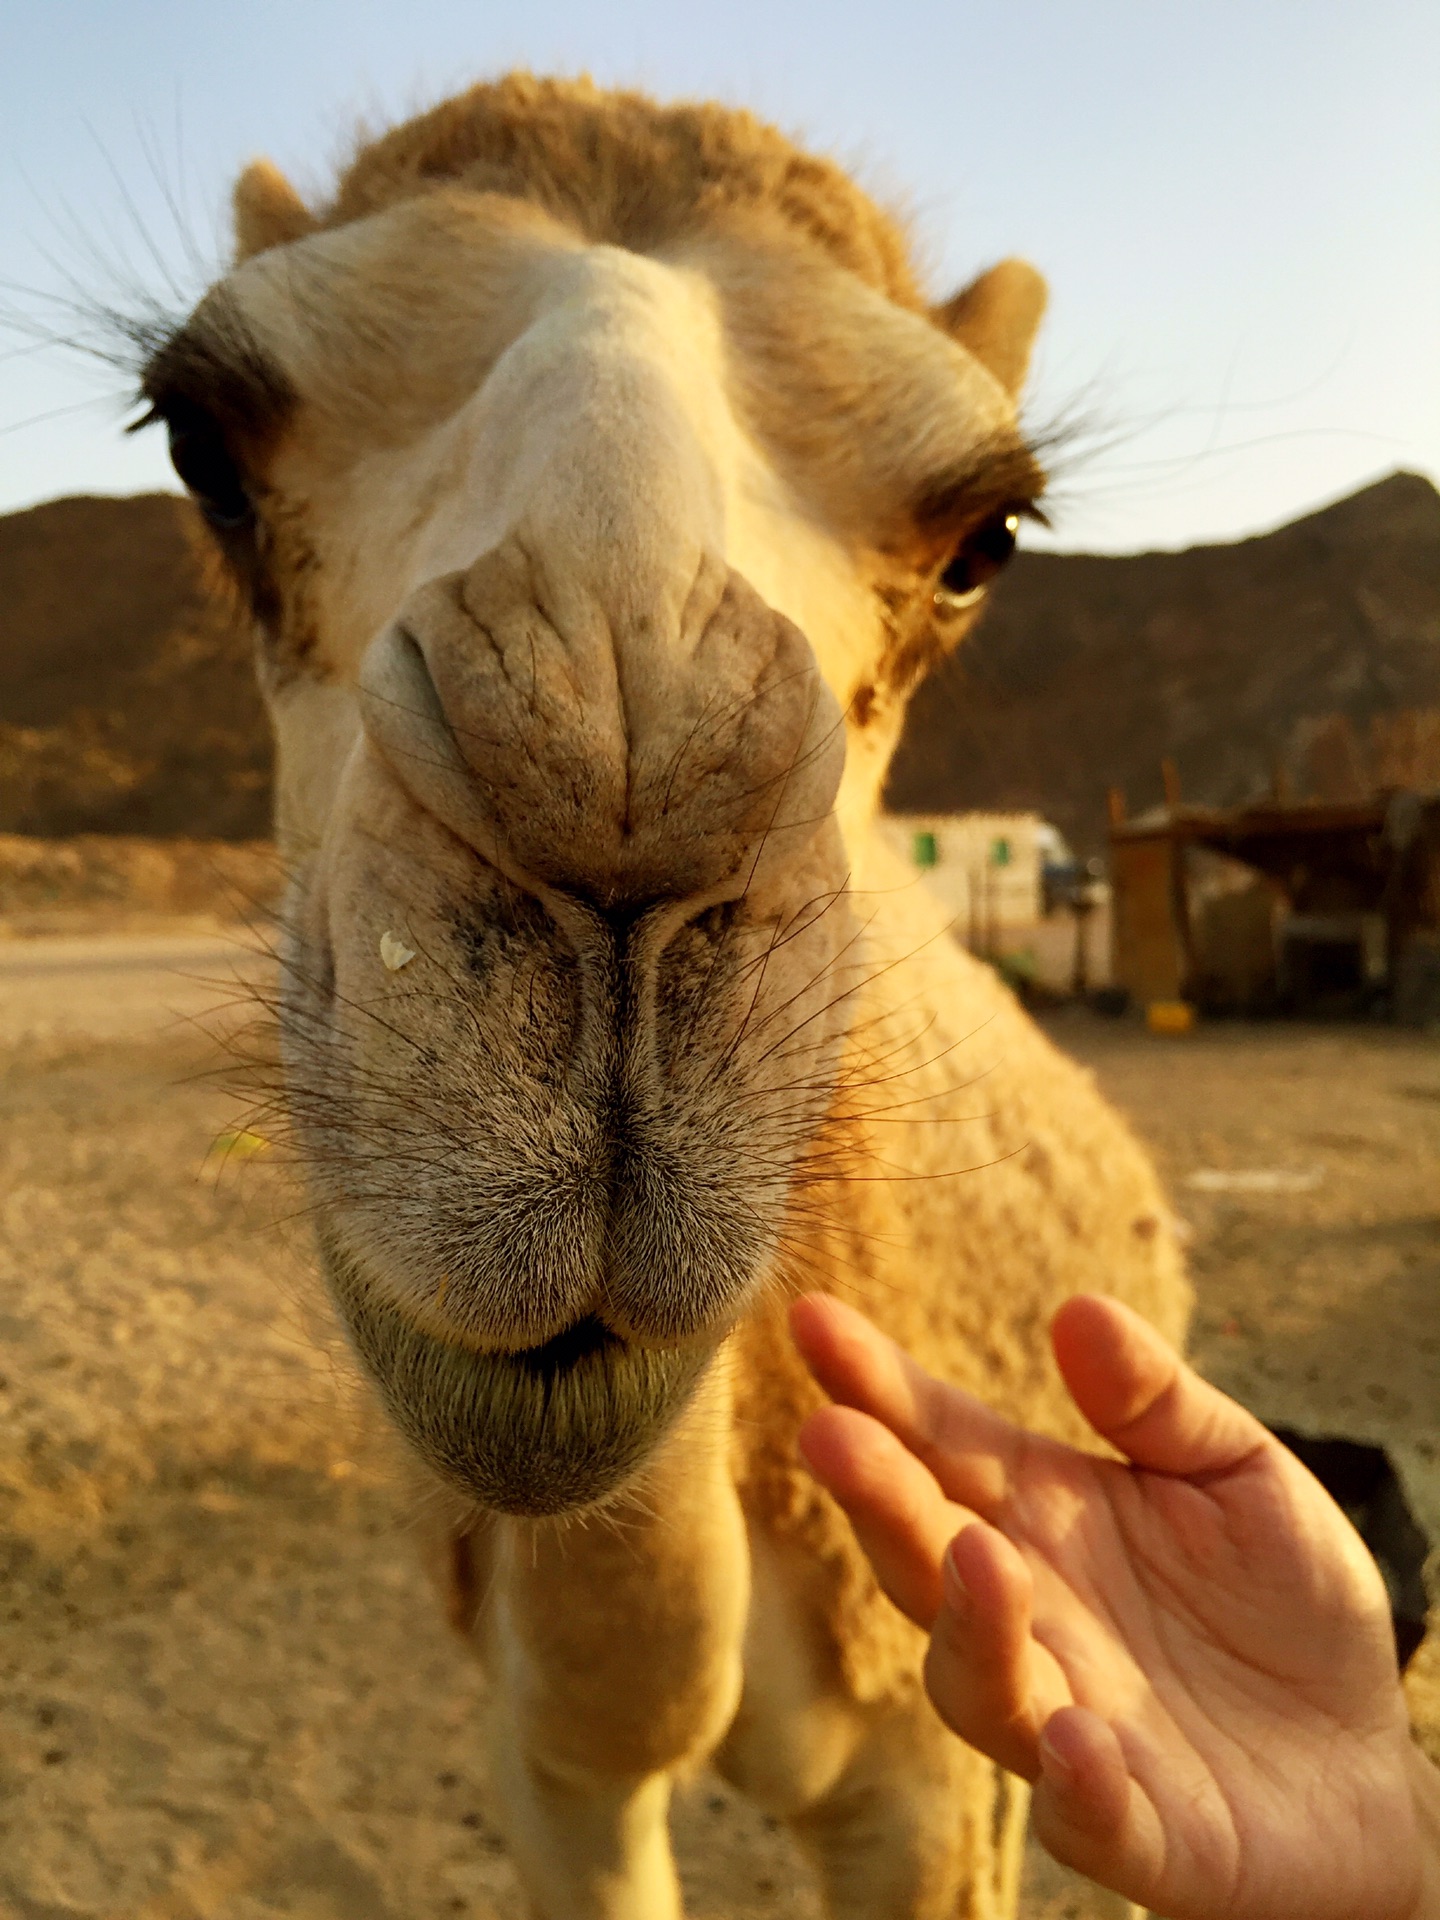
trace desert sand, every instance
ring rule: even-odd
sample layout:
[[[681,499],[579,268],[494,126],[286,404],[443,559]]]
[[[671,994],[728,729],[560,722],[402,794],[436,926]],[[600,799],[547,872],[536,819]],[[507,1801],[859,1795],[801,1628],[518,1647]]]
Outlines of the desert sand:
[[[441,1920],[522,1920],[520,1893],[490,1815],[476,1732],[483,1679],[441,1624],[406,1537],[407,1511],[392,1456],[353,1380],[313,1280],[303,1200],[268,1121],[236,1105],[234,1053],[249,1051],[247,986],[267,987],[268,963],[195,931],[170,938],[6,943],[0,964],[0,1920]],[[1376,1440],[1392,1450],[1416,1512],[1440,1538],[1435,1431],[1440,1399],[1440,1041],[1386,1030],[1214,1027],[1177,1042],[1076,1012],[1055,1017],[1055,1038],[1088,1061],[1155,1150],[1193,1235],[1199,1362],[1269,1419]],[[681,1794],[674,1823],[691,1912],[696,1920],[818,1920],[812,1891],[784,1836],[705,1777]],[[1286,1169],[1306,1176],[1291,1192],[1216,1192],[1186,1184],[1204,1169]],[[1034,1863],[1027,1914],[1086,1915],[1085,1892]],[[1425,1734],[1440,1744],[1440,1678],[1426,1648],[1418,1660],[1413,1703]]]

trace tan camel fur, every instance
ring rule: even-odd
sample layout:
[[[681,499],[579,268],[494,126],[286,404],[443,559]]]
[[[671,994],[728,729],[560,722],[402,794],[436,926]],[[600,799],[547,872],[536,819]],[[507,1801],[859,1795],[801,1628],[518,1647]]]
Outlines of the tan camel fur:
[[[1160,1186],[1125,1127],[879,849],[869,827],[911,686],[961,634],[1043,480],[1014,413],[1044,290],[1031,268],[1007,262],[934,310],[920,296],[900,231],[839,172],[742,114],[518,78],[478,88],[365,147],[318,213],[262,162],[237,187],[238,263],[148,366],[145,389],[255,611],[261,676],[278,739],[278,829],[296,875],[287,910],[287,1094],[309,1167],[328,1282],[387,1413],[451,1506],[434,1558],[450,1611],[491,1677],[490,1749],[509,1845],[545,1920],[669,1920],[681,1911],[665,1821],[671,1781],[706,1760],[796,1831],[842,1920],[1011,1914],[1025,1797],[939,1727],[919,1688],[920,1639],[879,1594],[838,1513],[798,1464],[794,1431],[814,1399],[783,1332],[787,1295],[819,1283],[858,1303],[932,1366],[1026,1422],[1079,1438],[1046,1352],[1047,1316],[1075,1288],[1111,1290],[1179,1337],[1188,1300]]]

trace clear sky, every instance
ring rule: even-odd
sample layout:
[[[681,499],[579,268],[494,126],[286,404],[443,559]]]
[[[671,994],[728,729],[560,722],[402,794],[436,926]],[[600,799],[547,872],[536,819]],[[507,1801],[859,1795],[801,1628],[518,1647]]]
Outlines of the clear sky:
[[[1432,0],[732,0],[701,6],[661,0],[208,0],[15,0],[0,13],[0,306],[0,512],[68,491],[128,492],[173,484],[157,437],[121,438],[125,393],[116,375],[30,338],[29,323],[68,325],[53,301],[72,281],[105,298],[118,278],[188,302],[223,255],[228,182],[248,156],[268,152],[307,190],[322,190],[359,121],[378,125],[512,64],[746,104],[856,169],[870,189],[910,210],[937,295],[1004,253],[1025,253],[1049,275],[1054,297],[1030,408],[1038,424],[1079,413],[1089,427],[1057,489],[1059,545],[1122,550],[1235,536],[1277,523],[1400,465],[1440,476],[1440,7]]]

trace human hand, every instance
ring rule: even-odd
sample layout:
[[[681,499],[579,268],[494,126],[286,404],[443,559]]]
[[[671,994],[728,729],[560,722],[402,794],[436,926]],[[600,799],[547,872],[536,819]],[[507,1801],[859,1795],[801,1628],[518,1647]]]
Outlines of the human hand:
[[[1414,1920],[1440,1912],[1435,1888],[1438,1780],[1410,1741],[1384,1585],[1362,1542],[1316,1480],[1251,1416],[1188,1368],[1143,1320],[1113,1300],[1081,1295],[1059,1309],[1051,1332],[1057,1360],[1073,1399],[1094,1429],[1129,1461],[1101,1458],[1027,1432],[930,1376],[855,1311],[818,1294],[795,1303],[792,1326],[803,1357],[836,1403],[813,1414],[800,1435],[806,1461],[845,1509],[886,1593],[931,1636],[925,1681],[941,1717],[967,1742],[1035,1784],[1035,1831],[1056,1858],[1171,1920]]]

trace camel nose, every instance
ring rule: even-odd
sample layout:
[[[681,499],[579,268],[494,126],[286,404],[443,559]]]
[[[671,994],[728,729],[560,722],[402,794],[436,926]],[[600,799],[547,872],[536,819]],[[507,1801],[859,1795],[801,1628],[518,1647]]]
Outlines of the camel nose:
[[[515,881],[579,896],[604,911],[739,889],[810,840],[831,812],[844,761],[844,725],[804,635],[720,560],[703,564],[677,624],[631,612],[614,622],[597,603],[566,595],[563,622],[536,589],[536,568],[513,540],[419,591],[366,655],[359,684],[366,736],[411,797]]]

